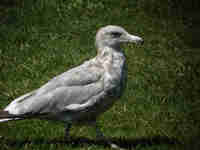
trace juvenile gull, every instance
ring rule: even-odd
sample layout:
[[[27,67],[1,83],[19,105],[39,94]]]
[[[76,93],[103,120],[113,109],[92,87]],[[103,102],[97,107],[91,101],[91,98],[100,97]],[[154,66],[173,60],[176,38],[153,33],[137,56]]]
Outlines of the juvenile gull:
[[[90,60],[55,77],[41,87],[16,99],[9,104],[4,110],[0,110],[0,122],[5,122],[11,120],[34,119],[34,118],[54,120],[65,122],[67,124],[66,135],[68,135],[69,129],[71,124],[90,125],[95,125],[98,136],[104,136],[97,127],[96,122],[96,118],[102,113],[109,109],[120,95],[121,95],[123,87],[125,83],[126,74],[125,67],[125,57],[121,48],[121,44],[129,42],[139,43],[143,42],[142,38],[129,34],[126,30],[121,27],[112,25],[108,25],[99,29],[96,35],[96,39],[95,43],[97,50],[97,56]],[[116,145],[111,145],[112,147],[116,147]]]

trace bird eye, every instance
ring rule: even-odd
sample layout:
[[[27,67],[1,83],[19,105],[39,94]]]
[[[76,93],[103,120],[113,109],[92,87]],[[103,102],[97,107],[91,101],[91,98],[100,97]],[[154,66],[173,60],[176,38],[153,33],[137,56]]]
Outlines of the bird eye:
[[[116,38],[121,36],[121,33],[117,32],[112,32],[111,35]]]

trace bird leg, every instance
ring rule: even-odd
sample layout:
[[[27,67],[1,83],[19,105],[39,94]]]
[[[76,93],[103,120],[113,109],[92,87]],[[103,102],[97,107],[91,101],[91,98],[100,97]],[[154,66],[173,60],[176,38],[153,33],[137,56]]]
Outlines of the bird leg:
[[[102,131],[100,130],[99,125],[98,127],[96,123],[95,125],[96,133],[96,138],[100,140],[105,140],[106,142],[111,148],[120,150],[124,150],[124,149],[113,143],[103,135]]]
[[[70,133],[71,123],[67,123],[65,129],[65,139],[69,140],[70,136]]]

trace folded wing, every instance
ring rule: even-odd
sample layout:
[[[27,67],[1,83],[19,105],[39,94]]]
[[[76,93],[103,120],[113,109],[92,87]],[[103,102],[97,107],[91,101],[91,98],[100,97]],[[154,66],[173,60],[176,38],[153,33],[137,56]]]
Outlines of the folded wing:
[[[4,110],[9,112],[10,114],[14,114],[18,116],[22,115],[31,114],[54,114],[69,110],[78,111],[86,108],[90,106],[95,104],[100,98],[100,97],[104,95],[104,72],[103,68],[93,65],[86,63],[78,67],[72,69],[54,78],[47,83],[39,89],[24,95],[16,99],[5,108]]]

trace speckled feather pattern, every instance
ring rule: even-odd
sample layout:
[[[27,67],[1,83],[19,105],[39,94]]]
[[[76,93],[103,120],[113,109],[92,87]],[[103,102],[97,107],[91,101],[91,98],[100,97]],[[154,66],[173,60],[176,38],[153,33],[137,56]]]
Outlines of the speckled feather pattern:
[[[95,121],[98,116],[110,108],[121,94],[123,89],[123,85],[125,85],[125,80],[126,76],[125,72],[125,58],[123,51],[120,47],[120,44],[126,42],[141,42],[142,40],[140,37],[134,36],[125,31],[122,27],[109,25],[100,29],[97,33],[95,42],[98,52],[97,56],[88,61],[57,76],[45,84],[40,88],[35,90],[20,97],[11,102],[4,110],[10,115],[16,116],[12,118],[5,118],[0,120],[2,122],[14,119],[20,119],[20,115],[23,118],[29,118],[29,116],[37,118],[46,119],[56,120],[66,122],[83,123],[87,123]],[[2,118],[1,113],[0,114],[0,118]]]

